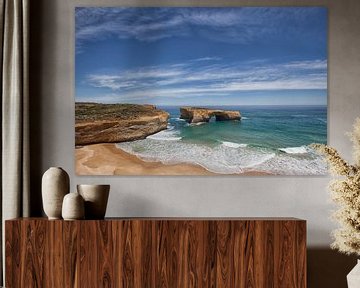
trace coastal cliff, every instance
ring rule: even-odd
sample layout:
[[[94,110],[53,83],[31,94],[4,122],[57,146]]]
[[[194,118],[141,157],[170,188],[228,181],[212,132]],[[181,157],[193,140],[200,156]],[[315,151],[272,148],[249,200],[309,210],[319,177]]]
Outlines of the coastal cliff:
[[[202,108],[192,107],[181,107],[180,110],[181,115],[180,118],[186,120],[190,123],[209,122],[211,118],[215,116],[217,122],[218,121],[222,121],[239,120],[241,119],[241,115],[239,111],[229,110],[223,110]]]
[[[143,139],[148,136],[163,130],[167,129],[167,123],[169,116],[168,112],[158,109],[152,105],[118,104],[79,103],[75,103],[75,145],[83,145],[101,143],[113,143]]]

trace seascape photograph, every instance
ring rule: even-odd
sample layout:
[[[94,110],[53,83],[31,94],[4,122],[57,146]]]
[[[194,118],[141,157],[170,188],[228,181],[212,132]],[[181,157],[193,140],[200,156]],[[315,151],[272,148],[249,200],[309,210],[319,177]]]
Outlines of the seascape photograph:
[[[327,144],[327,9],[323,7],[159,7],[76,7],[75,12],[75,166],[77,175],[240,175],[257,176],[280,175],[325,175],[327,171],[326,163],[309,145],[313,143]]]

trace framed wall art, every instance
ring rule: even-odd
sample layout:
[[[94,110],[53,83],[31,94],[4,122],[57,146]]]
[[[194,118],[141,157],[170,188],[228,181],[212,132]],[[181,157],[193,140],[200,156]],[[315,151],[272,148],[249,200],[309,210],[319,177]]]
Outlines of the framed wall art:
[[[326,174],[326,166],[322,159],[308,146],[312,143],[327,143],[327,9],[322,7],[99,7],[76,7],[75,13],[75,162],[77,175],[310,175]]]

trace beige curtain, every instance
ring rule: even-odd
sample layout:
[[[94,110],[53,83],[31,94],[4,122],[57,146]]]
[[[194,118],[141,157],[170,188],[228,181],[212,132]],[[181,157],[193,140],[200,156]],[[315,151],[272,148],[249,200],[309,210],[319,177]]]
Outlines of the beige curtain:
[[[29,216],[29,121],[28,70],[29,14],[29,0],[0,0],[0,29],[1,33],[0,37],[1,85],[1,132],[2,136],[1,149],[1,191],[2,211],[1,215],[2,229],[2,267],[1,271],[4,271],[5,256],[4,253],[4,220],[13,218]]]

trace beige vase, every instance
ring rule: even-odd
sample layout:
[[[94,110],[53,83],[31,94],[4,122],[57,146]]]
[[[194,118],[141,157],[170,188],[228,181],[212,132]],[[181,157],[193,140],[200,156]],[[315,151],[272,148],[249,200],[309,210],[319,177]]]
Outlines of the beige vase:
[[[42,192],[43,208],[45,212],[49,219],[61,219],[62,205],[63,199],[65,195],[69,193],[69,182],[70,184],[69,176],[66,171],[59,167],[51,167],[43,174],[42,181]]]
[[[84,201],[81,195],[77,193],[70,193],[64,196],[62,207],[62,216],[64,220],[79,220],[84,219],[85,214],[84,207]]]
[[[110,185],[96,185],[82,184],[77,186],[78,193],[82,196],[85,202],[85,219],[102,219],[105,217],[108,199],[110,189]]]

